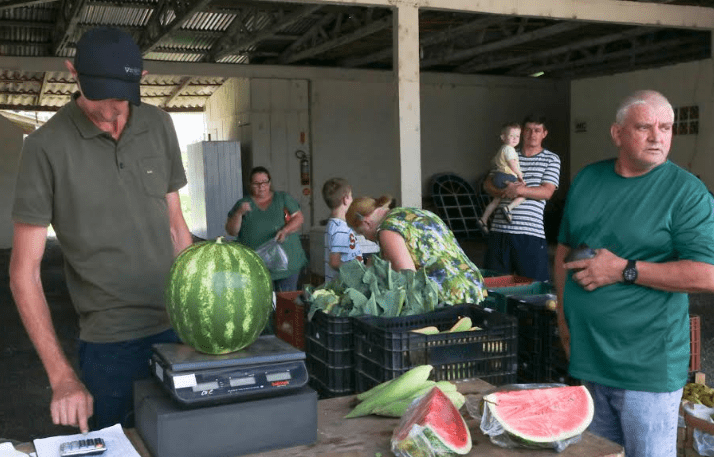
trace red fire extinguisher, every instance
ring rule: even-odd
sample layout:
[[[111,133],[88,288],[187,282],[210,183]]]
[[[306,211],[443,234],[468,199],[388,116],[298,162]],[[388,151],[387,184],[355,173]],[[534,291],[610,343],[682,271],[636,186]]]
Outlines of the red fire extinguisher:
[[[297,150],[295,153],[296,157],[300,160],[300,179],[301,185],[308,186],[310,183],[310,168],[309,164],[308,155],[305,151],[301,150]]]

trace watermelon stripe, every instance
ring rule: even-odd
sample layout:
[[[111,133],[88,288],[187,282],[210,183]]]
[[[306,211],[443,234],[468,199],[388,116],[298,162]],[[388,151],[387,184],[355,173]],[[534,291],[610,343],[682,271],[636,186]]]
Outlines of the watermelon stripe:
[[[182,252],[173,264],[166,287],[166,297],[167,309],[174,329],[184,342],[199,351],[211,354],[221,354],[239,350],[249,345],[259,336],[266,324],[272,308],[272,281],[268,270],[260,257],[252,250],[238,243],[225,243],[220,240],[206,241],[194,244]]]

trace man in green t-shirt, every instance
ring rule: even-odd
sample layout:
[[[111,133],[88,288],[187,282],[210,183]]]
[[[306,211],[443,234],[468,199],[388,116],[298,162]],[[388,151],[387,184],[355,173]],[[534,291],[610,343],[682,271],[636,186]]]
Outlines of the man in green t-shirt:
[[[676,438],[679,402],[688,375],[689,353],[688,292],[714,292],[714,203],[711,195],[700,180],[668,160],[674,116],[672,107],[663,95],[653,91],[640,91],[626,98],[619,107],[610,135],[619,150],[617,157],[588,165],[576,176],[570,189],[560,228],[559,241],[555,257],[554,280],[559,299],[558,324],[561,341],[570,357],[569,371],[572,376],[585,382],[595,401],[595,415],[589,431],[622,444],[628,457],[668,457],[676,455]],[[585,243],[596,251],[595,258],[564,263],[571,250]]]
[[[14,235],[10,266],[10,284],[19,314],[45,368],[52,389],[51,416],[55,424],[78,426],[82,432],[121,423],[124,427],[133,425],[133,381],[149,376],[148,362],[153,342],[179,342],[169,323],[162,291],[174,257],[193,241],[181,211],[178,189],[186,184],[177,136],[169,115],[157,108],[140,102],[140,80],[144,73],[140,49],[128,34],[115,28],[97,28],[85,32],[77,44],[74,62],[65,61],[80,91],[43,126],[25,138],[13,205]],[[79,317],[79,376],[70,364],[58,341],[40,279],[40,269],[49,223],[54,228],[64,256],[66,278],[70,296]]]

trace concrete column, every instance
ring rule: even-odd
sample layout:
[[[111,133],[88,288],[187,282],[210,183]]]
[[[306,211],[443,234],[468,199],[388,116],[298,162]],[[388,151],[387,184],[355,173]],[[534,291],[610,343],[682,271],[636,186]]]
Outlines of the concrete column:
[[[397,86],[398,104],[397,110],[400,160],[401,198],[401,206],[422,208],[420,113],[420,64],[418,7],[414,4],[404,4],[400,3],[396,8],[394,16],[393,35],[394,63],[395,81]]]

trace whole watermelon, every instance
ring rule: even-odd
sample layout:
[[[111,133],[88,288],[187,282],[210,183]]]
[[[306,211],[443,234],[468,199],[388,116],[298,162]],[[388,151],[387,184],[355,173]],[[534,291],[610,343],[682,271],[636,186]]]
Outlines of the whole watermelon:
[[[272,283],[269,272],[263,261],[253,250],[239,243],[225,241],[220,237],[214,241],[202,241],[189,246],[176,258],[170,271],[165,292],[165,299],[169,317],[174,329],[183,342],[200,352],[210,354],[225,354],[245,348],[256,340],[266,325],[272,310],[273,296]]]

